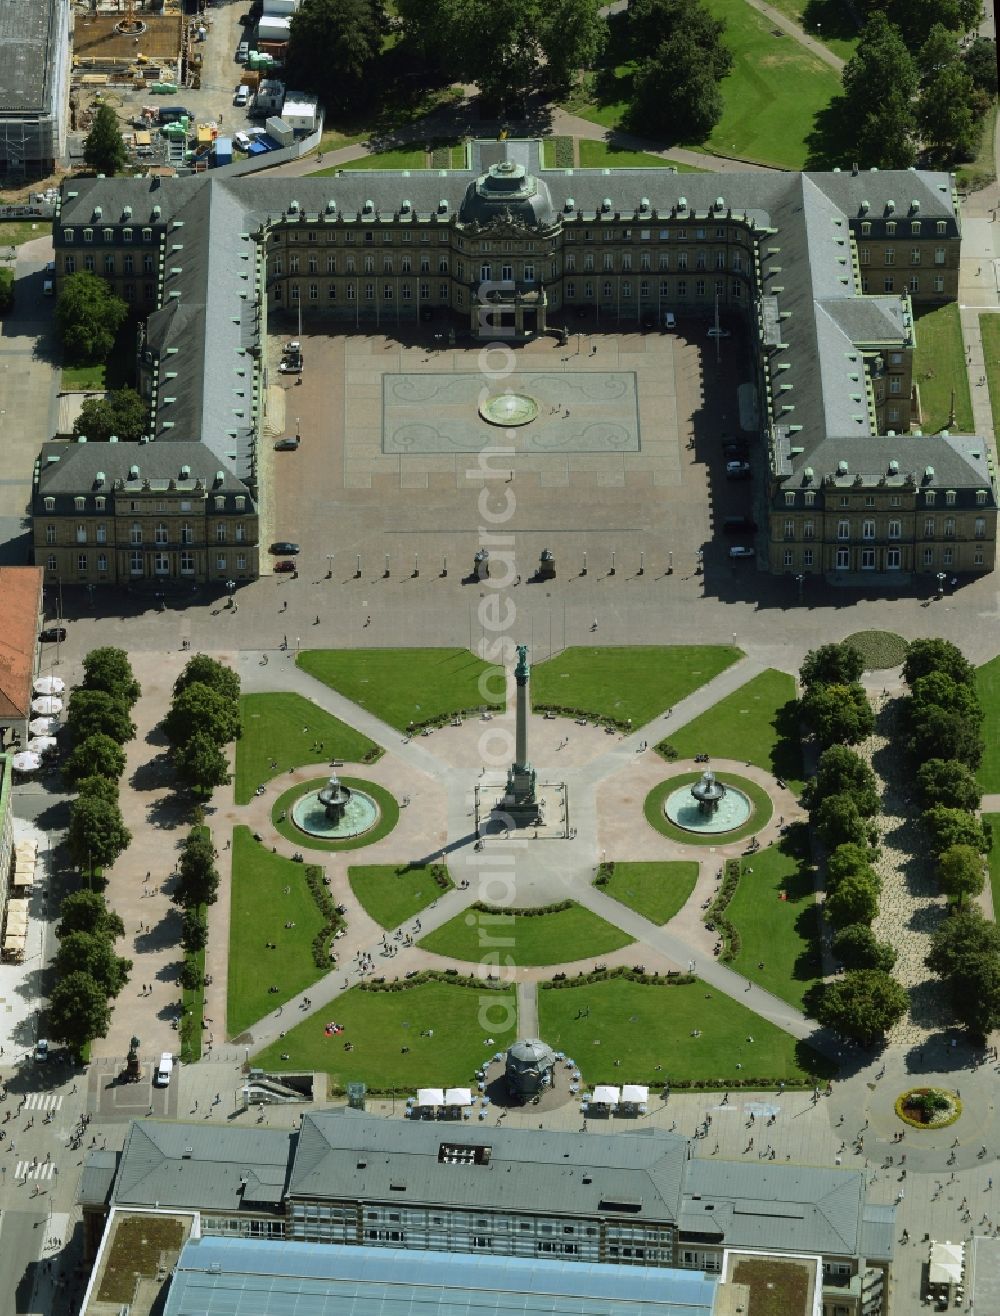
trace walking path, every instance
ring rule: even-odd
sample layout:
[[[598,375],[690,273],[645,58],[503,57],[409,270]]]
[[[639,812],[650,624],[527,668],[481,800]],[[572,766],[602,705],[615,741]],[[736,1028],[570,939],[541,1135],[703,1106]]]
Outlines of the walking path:
[[[797,23],[779,10],[761,0],[745,0],[749,5],[764,16],[777,27],[792,37],[805,48],[839,74],[843,71],[846,62],[831,50],[818,38],[811,35]]]

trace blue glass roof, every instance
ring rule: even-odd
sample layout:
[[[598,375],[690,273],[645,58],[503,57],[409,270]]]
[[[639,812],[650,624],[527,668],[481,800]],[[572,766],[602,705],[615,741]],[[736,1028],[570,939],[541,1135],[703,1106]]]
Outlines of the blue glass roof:
[[[189,1239],[182,1252],[162,1316],[343,1316],[563,1316],[635,1316],[646,1311],[652,1316],[711,1316],[717,1280],[696,1272],[669,1269],[346,1246],[220,1238]]]

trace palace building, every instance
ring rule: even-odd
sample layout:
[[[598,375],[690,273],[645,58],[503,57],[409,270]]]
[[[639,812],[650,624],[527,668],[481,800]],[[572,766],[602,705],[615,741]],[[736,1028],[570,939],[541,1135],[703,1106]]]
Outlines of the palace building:
[[[986,439],[920,432],[919,392],[912,374],[917,330],[913,308],[948,303],[956,298],[962,229],[953,177],[924,170],[680,175],[668,169],[546,169],[536,141],[477,141],[468,145],[468,169],[351,171],[329,177],[228,177],[224,170],[178,179],[75,179],[65,183],[54,227],[57,279],[83,269],[100,274],[145,318],[139,363],[141,389],[150,406],[150,443],[203,443],[217,463],[259,500],[257,446],[267,397],[267,318],[276,311],[301,313],[311,324],[373,326],[381,333],[433,317],[463,339],[519,341],[571,327],[578,312],[591,316],[598,332],[661,331],[667,316],[740,319],[749,347],[751,380],[750,423],[760,451],[762,556],[772,574],[903,585],[922,575],[990,572],[995,562],[997,496]],[[247,552],[242,569],[204,559],[205,579],[256,574],[255,556]],[[100,457],[95,445],[75,463],[89,497]],[[36,491],[36,552],[45,551],[39,536],[39,487]]]

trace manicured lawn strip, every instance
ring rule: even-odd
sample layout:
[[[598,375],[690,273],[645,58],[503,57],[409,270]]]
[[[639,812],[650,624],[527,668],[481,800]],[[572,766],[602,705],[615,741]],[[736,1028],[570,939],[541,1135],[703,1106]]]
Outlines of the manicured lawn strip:
[[[819,40],[834,53],[846,61],[852,56],[856,48],[858,27],[845,0],[772,0],[774,8],[793,20],[814,39]]]
[[[362,762],[369,754],[379,758],[383,751],[371,740],[297,693],[281,692],[243,695],[240,701],[242,735],[236,745],[235,799],[237,804],[246,804],[252,799],[257,786],[299,765],[325,759],[342,759],[348,762]],[[324,746],[320,752],[312,748],[318,741]]]
[[[346,170],[365,169],[391,170],[402,169],[425,169],[427,165],[427,153],[423,145],[410,145],[383,152],[378,152],[363,158],[345,162],[339,167]]]
[[[805,848],[807,839],[804,827],[794,829],[778,843],[743,859],[741,880],[725,912],[740,934],[741,948],[728,967],[801,1010],[805,991],[822,975],[818,924],[812,875]]]
[[[974,159],[955,168],[957,187],[962,190],[978,190],[996,179],[995,154],[995,116],[987,113],[981,121],[981,129]]]
[[[1000,814],[983,814],[983,822],[991,827],[993,840],[991,849],[988,855],[989,875],[993,902],[994,920],[1000,919]]]
[[[547,705],[576,711],[624,724],[630,719],[636,730],[715,677],[744,655],[733,646],[611,646],[607,647],[570,647],[555,657],[532,668],[531,700],[536,708]]]
[[[913,365],[913,381],[919,385],[922,417],[921,428],[925,434],[933,434],[945,428],[961,433],[970,433],[975,429],[958,303],[950,304],[932,309],[914,309],[916,343]],[[948,426],[953,388],[955,395],[956,424]],[[913,440],[916,452],[919,438]]]
[[[459,960],[523,966],[553,965],[603,955],[633,942],[631,937],[582,906],[574,903],[569,909],[531,916],[501,916],[468,909],[420,940],[417,944],[423,949]]]
[[[347,870],[352,891],[366,912],[385,929],[395,928],[421,911],[454,886],[449,876],[447,889],[438,885],[429,866],[421,865],[385,865],[352,866]]]
[[[579,143],[580,167],[597,168],[613,167],[624,168],[640,167],[645,168],[668,167],[679,167],[672,162],[653,154],[638,150],[618,149],[604,141],[581,139]]]
[[[0,221],[0,247],[18,246],[30,240],[50,236],[51,232],[51,222],[43,219],[33,220],[8,220]]]
[[[312,942],[323,927],[323,918],[305,881],[304,866],[273,853],[254,841],[248,827],[235,827],[233,835],[227,1014],[227,1035],[236,1036],[321,977],[324,972],[316,967],[312,955]],[[275,942],[277,950],[266,949],[265,942]],[[294,929],[285,928],[286,920],[295,923]],[[277,994],[268,992],[272,985],[279,987]]]
[[[727,844],[752,835],[770,820],[773,810],[770,798],[766,791],[748,779],[727,772],[716,772],[717,780],[735,786],[748,796],[753,807],[749,818],[743,826],[721,834],[699,834],[679,827],[669,821],[663,811],[664,802],[673,791],[698,779],[702,772],[689,772],[675,775],[661,782],[649,792],[644,803],[644,813],[649,824],[670,839],[695,846]]]
[[[574,1057],[587,1083],[710,1084],[760,1079],[763,1085],[805,1081],[810,1073],[802,1065],[823,1064],[816,1053],[739,1003],[710,989],[700,980],[675,986],[637,983],[621,976],[565,989],[540,989],[538,993],[539,1029],[548,1044]],[[690,1036],[698,1028],[702,1036]]]
[[[341,1088],[351,1081],[363,1081],[370,1089],[408,1091],[427,1085],[469,1085],[479,1065],[516,1041],[516,995],[513,989],[491,991],[487,1003],[485,990],[432,981],[391,992],[372,992],[354,988],[289,1030],[285,1036],[258,1054],[254,1061],[270,1071],[317,1071],[329,1074],[332,1086]],[[344,1026],[344,1033],[327,1038],[323,1029],[332,1020]],[[484,1025],[479,1011],[485,1003],[489,1008],[489,1023]],[[433,1029],[433,1037],[420,1036],[428,1029]],[[346,1041],[354,1044],[351,1051],[344,1050]]]
[[[193,989],[182,987],[182,1006],[183,1014],[180,1033],[181,1046],[180,1057],[183,1063],[194,1063],[201,1059],[203,1038],[205,953],[207,948],[203,947],[198,950],[184,952],[184,960],[193,964],[200,972],[202,985]],[[207,914],[206,906],[201,906],[200,911],[203,916]]]
[[[665,739],[679,758],[689,758],[699,753],[751,763],[783,779],[796,794],[803,787],[803,774],[794,677],[774,669],[767,669]]]
[[[272,808],[272,821],[276,829],[282,836],[305,849],[332,851],[359,849],[382,839],[394,829],[399,819],[399,805],[389,791],[373,782],[338,774],[342,783],[348,787],[360,789],[371,796],[379,806],[380,816],[374,827],[361,835],[347,840],[327,840],[309,835],[299,830],[291,820],[291,806],[299,797],[326,785],[327,777],[316,778],[291,788],[279,797]],[[279,818],[282,813],[286,814],[286,819]]]
[[[480,689],[480,674],[496,669],[461,648],[401,649],[331,650],[305,650],[298,656],[298,665],[306,672],[396,728],[404,732],[410,723],[421,724],[488,705],[500,712],[505,706],[505,696],[499,702],[486,696]],[[489,686],[493,693],[504,690],[503,680],[493,679]]]
[[[94,364],[75,366],[64,365],[61,374],[61,388],[65,391],[104,391],[106,387],[106,363],[100,362]]]
[[[599,890],[628,907],[655,924],[662,925],[670,921],[686,903],[696,883],[699,869],[697,862],[689,861],[663,862],[616,862],[613,874],[604,885],[597,884]]]
[[[993,424],[994,434],[1000,434],[1000,317],[992,313],[986,313],[979,316],[979,322],[984,358],[984,366],[987,376]]]
[[[982,762],[977,772],[977,779],[984,793],[1000,793],[1000,656],[976,668],[976,688],[984,713],[984,721],[982,730],[985,747]]]

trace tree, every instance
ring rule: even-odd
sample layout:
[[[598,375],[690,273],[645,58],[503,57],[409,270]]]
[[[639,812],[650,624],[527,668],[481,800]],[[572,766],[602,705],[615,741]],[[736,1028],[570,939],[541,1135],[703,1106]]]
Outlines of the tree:
[[[862,845],[869,839],[869,824],[859,811],[852,797],[848,795],[833,795],[824,800],[815,811],[812,819],[815,831],[828,851],[850,843]]]
[[[870,874],[873,879],[875,875],[871,865],[871,850],[865,845],[853,842],[847,842],[837,846],[829,853],[826,864],[828,885],[836,884],[844,878],[856,874]]]
[[[117,781],[124,773],[126,762],[125,753],[117,743],[106,735],[94,735],[76,745],[62,766],[63,779],[70,788],[78,781],[86,777],[97,775]]]
[[[104,691],[124,701],[130,709],[135,704],[141,693],[141,688],[135,677],[126,651],[105,645],[90,651],[83,660],[84,677],[82,685],[89,690]]]
[[[181,943],[186,952],[195,952],[204,948],[207,943],[208,932],[207,921],[203,911],[197,908],[186,908],[182,917],[182,926]]]
[[[858,682],[864,669],[864,660],[859,650],[845,643],[829,643],[807,653],[800,669],[800,682],[807,688],[817,685],[851,685]]]
[[[971,812],[978,810],[983,795],[973,772],[961,761],[949,759],[933,758],[923,761],[917,769],[915,781],[925,808],[938,804]]]
[[[178,778],[193,790],[208,794],[217,786],[228,784],[231,776],[226,757],[219,745],[205,732],[197,731],[175,754],[175,766]]]
[[[958,47],[951,32],[940,23],[936,23],[931,29],[916,55],[916,65],[923,85],[941,70],[958,61],[959,57]]]
[[[14,270],[9,267],[0,268],[0,312],[8,311],[14,306],[15,298],[15,283]]]
[[[208,686],[234,703],[239,701],[241,690],[239,677],[231,668],[203,654],[195,654],[187,663],[174,683],[173,694],[175,698],[190,686],[196,684]]]
[[[178,865],[179,880],[172,897],[174,903],[187,909],[196,908],[214,903],[217,897],[219,878],[214,862],[214,850],[209,832],[203,827],[194,827],[185,841]]]
[[[722,95],[710,61],[703,58],[703,52],[690,33],[680,32],[658,45],[653,54],[639,61],[633,79],[633,94],[628,113],[628,123],[634,130],[643,124],[646,129],[670,141],[699,142],[708,136],[721,117],[723,109]]]
[[[94,797],[83,797],[75,800],[71,808],[67,841],[75,860],[79,865],[109,867],[129,845],[132,838],[117,805]]]
[[[607,35],[606,21],[600,13],[599,0],[549,0],[548,4],[539,6],[540,20],[539,42],[544,58],[542,72],[548,85],[555,89],[569,89],[575,70],[593,66],[604,47]]]
[[[175,750],[182,747],[198,732],[202,732],[218,743],[229,743],[240,735],[239,705],[205,684],[195,683],[185,688],[174,699],[161,725]]]
[[[939,707],[968,720],[975,726],[980,726],[983,720],[983,712],[976,689],[972,686],[955,680],[947,672],[937,671],[919,677],[911,684],[912,695],[905,712],[911,721],[929,707]]]
[[[84,141],[83,153],[84,161],[88,167],[96,172],[110,177],[121,171],[127,159],[127,154],[116,112],[109,104],[102,104],[96,109],[90,131]]]
[[[800,703],[800,712],[803,720],[811,729],[820,745],[826,747],[836,743],[847,744],[857,743],[871,734],[874,729],[874,716],[863,687],[856,684],[814,684],[808,688]]]
[[[108,908],[103,896],[97,892],[84,889],[69,894],[63,898],[60,909],[61,920],[56,929],[56,936],[63,939],[76,932],[99,933],[110,940],[124,935],[124,925],[119,915]]]
[[[77,971],[58,981],[52,991],[49,999],[48,1020],[49,1033],[54,1040],[65,1043],[79,1053],[88,1042],[107,1033],[111,1014],[109,1001],[100,984],[86,972]]]
[[[997,52],[995,42],[987,38],[977,37],[966,49],[963,58],[966,70],[971,78],[975,89],[991,98],[996,98],[998,88]]]
[[[328,108],[346,108],[370,91],[370,75],[381,48],[383,34],[388,29],[381,0],[304,0],[292,18],[287,48],[286,69],[290,82],[316,92]]]
[[[808,1003],[821,1025],[867,1045],[875,1043],[905,1015],[910,1001],[904,988],[887,973],[876,969],[852,970],[829,984],[817,984],[818,990],[809,991]]]
[[[887,973],[891,971],[897,958],[896,950],[890,943],[878,941],[870,926],[864,923],[854,923],[841,927],[834,937],[832,944],[834,955],[849,969],[877,969]]]
[[[979,909],[974,906],[947,919],[932,936],[930,950],[926,958],[927,967],[947,983],[954,1010],[958,1016],[974,1034],[983,1037],[1000,1025],[1000,927],[984,919]]]
[[[957,683],[975,685],[975,670],[953,642],[938,638],[925,638],[913,641],[909,644],[903,666],[903,678],[912,687],[916,680],[933,672],[940,671]]]
[[[922,820],[929,835],[929,848],[934,855],[940,857],[947,850],[956,845],[972,847],[977,853],[985,853],[989,847],[983,824],[977,816],[941,805],[936,805],[922,813]]]
[[[804,795],[804,802],[809,809],[827,797],[836,794],[850,795],[862,816],[871,817],[878,813],[880,807],[876,779],[872,770],[858,754],[844,745],[832,745],[821,754],[818,762],[816,775],[807,785]]]
[[[80,779],[76,784],[77,793],[81,797],[87,797],[98,798],[112,804],[117,804],[119,800],[119,788],[117,779],[103,776],[91,775]]]
[[[123,699],[102,689],[89,689],[77,686],[70,696],[67,719],[75,744],[101,734],[120,744],[133,739],[137,730],[129,715],[128,706]]]
[[[92,273],[85,271],[69,275],[64,279],[56,307],[56,322],[66,358],[75,363],[90,363],[104,359],[110,354],[118,331],[128,314],[127,305],[104,280]]]
[[[970,76],[962,64],[956,62],[939,69],[928,78],[919,98],[917,117],[925,152],[932,163],[945,166],[957,160],[968,160],[974,156],[981,128],[973,109],[974,86]]]
[[[105,397],[87,397],[83,403],[73,429],[74,436],[85,435],[88,442],[106,442],[114,435],[121,441],[136,441],[148,430],[149,414],[147,405],[136,391],[128,386],[108,393]]]
[[[861,165],[900,168],[908,167],[914,160],[913,138],[916,126],[911,104],[917,89],[917,69],[898,29],[877,9],[868,19],[860,33],[855,52],[844,68],[842,76],[844,95],[840,103],[844,120],[845,144]]]
[[[61,940],[55,959],[55,968],[60,979],[76,972],[86,973],[99,983],[106,997],[116,997],[127,981],[132,968],[132,961],[116,956],[111,940],[100,933],[79,931],[70,933]]]
[[[910,722],[910,730],[906,745],[907,752],[914,763],[918,764],[934,757],[956,760],[974,769],[982,760],[984,745],[978,724],[937,705],[926,704],[921,706],[915,719],[906,710],[906,720]]]
[[[856,874],[843,879],[835,889],[828,894],[824,908],[828,919],[833,926],[842,928],[852,924],[870,923],[877,913],[879,886],[866,877]]]
[[[973,846],[959,843],[951,846],[938,855],[938,879],[942,890],[951,902],[961,910],[969,897],[975,898],[982,892],[985,881],[985,868],[982,856]]]
[[[967,31],[977,25],[981,11],[981,0],[863,0],[863,8],[870,10],[884,10],[888,21],[899,30],[902,39],[910,50],[918,50],[936,25],[940,25],[953,33]]]

